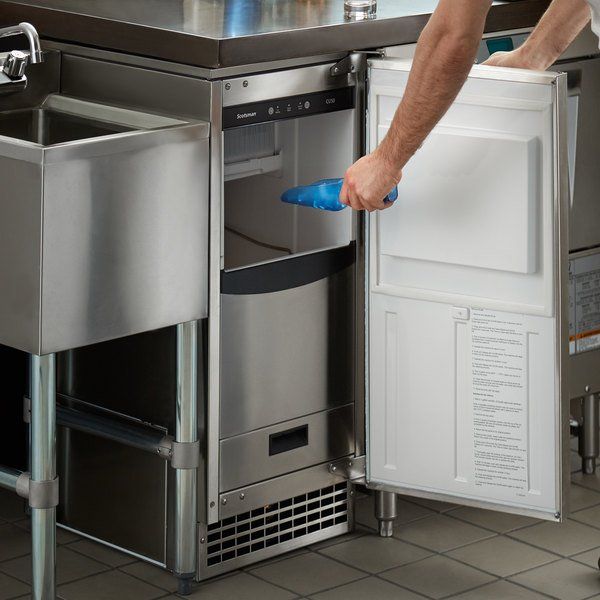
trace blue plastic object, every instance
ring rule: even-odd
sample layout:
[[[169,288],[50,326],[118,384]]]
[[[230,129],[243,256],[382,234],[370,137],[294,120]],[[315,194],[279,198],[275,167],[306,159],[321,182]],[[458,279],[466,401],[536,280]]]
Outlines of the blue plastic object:
[[[282,195],[281,200],[287,203],[293,204],[330,211],[340,211],[347,207],[338,200],[343,183],[343,179],[325,179],[306,186],[299,186],[288,190]],[[398,193],[397,188],[395,188],[386,198],[386,202],[394,202],[398,197]]]

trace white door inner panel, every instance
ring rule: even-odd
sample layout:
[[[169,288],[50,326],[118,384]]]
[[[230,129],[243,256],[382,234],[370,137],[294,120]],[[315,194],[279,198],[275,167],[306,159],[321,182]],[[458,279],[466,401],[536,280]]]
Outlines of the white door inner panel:
[[[553,513],[556,505],[555,414],[548,402],[554,395],[554,378],[547,375],[554,372],[554,319],[407,299],[374,294],[371,299],[371,342],[370,479],[401,488],[454,495],[475,500],[485,500]]]
[[[563,134],[566,112],[566,83],[565,76],[475,67],[461,94],[404,171],[397,202],[392,207],[369,217],[368,270],[368,409],[367,480],[371,486],[418,495],[449,498],[477,505],[553,519],[562,511],[563,416],[561,399],[564,307],[557,292],[560,272],[565,277],[566,253],[559,217],[566,201],[566,138]],[[399,60],[371,60],[369,104],[371,151],[383,139],[406,87],[410,65]]]
[[[521,273],[533,273],[537,267],[536,220],[538,207],[540,147],[539,138],[535,137],[460,128],[438,127],[409,164],[399,190],[401,201],[398,211],[389,212],[381,221],[380,230],[381,253],[385,255]]]
[[[399,188],[399,200],[393,208],[376,215],[378,248],[372,283],[388,293],[458,303],[484,303],[497,309],[549,316],[553,315],[554,213],[553,101],[550,86],[472,77],[455,102],[421,148],[405,168]],[[374,147],[383,139],[404,92],[408,79],[407,72],[371,70],[371,143]]]

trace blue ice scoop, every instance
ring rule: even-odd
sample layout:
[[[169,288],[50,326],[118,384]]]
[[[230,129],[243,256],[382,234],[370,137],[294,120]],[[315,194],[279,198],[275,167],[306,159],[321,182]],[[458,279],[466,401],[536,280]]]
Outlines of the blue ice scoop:
[[[288,190],[281,196],[281,200],[287,203],[310,207],[322,210],[333,211],[340,211],[347,207],[338,200],[343,183],[343,179],[324,179],[308,185],[295,187]],[[398,191],[395,187],[386,198],[386,202],[394,202],[398,197]]]

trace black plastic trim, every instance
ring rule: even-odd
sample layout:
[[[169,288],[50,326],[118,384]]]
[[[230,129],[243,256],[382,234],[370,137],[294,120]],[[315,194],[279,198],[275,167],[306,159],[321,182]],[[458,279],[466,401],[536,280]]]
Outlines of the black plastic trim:
[[[247,295],[271,293],[303,286],[320,280],[330,276],[354,264],[355,260],[355,243],[353,242],[348,246],[281,260],[266,264],[228,272],[224,270],[221,275],[221,293],[229,295]]]

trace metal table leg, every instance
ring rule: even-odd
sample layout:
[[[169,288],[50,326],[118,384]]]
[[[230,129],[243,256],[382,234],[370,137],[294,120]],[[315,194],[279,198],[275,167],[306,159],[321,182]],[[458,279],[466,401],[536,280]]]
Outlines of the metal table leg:
[[[393,528],[394,522],[397,517],[397,498],[396,493],[380,491],[376,491],[375,496],[375,516],[379,523],[379,535],[382,537],[391,537],[393,534]]]
[[[582,403],[582,409],[583,421],[579,439],[579,451],[582,461],[582,469],[584,474],[593,474],[596,470],[596,458],[598,457],[600,448],[600,425],[598,399],[595,394],[591,394],[583,398]]]
[[[172,461],[173,466],[176,470],[174,527],[175,531],[175,574],[179,579],[179,594],[189,594],[196,571],[197,535],[197,468],[178,468],[177,461]],[[177,325],[177,397],[175,443],[182,446],[197,444],[198,438],[197,409],[197,321]]]
[[[31,469],[30,492],[32,548],[32,600],[52,600],[56,599],[55,582],[56,548],[56,506],[49,508],[35,507],[38,503],[32,492],[41,481],[42,485],[56,483],[56,384],[55,354],[42,356],[31,355]]]

